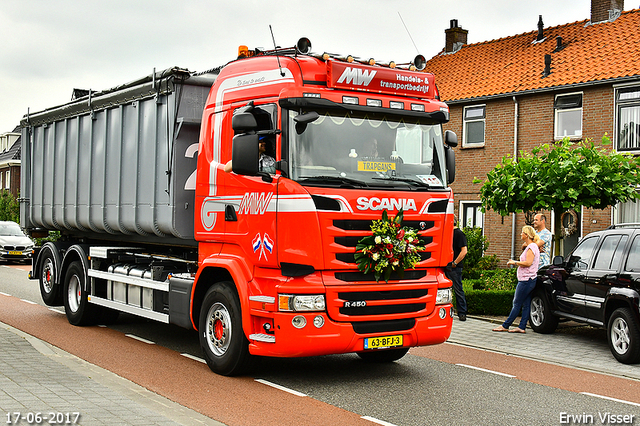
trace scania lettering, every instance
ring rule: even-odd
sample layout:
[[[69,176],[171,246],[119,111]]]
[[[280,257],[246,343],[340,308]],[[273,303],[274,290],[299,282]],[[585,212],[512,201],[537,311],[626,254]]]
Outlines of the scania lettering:
[[[443,343],[449,337],[452,324],[451,285],[443,269],[452,258],[454,153],[456,135],[441,128],[449,118],[449,108],[439,99],[433,75],[420,71],[425,59],[419,55],[413,64],[398,66],[311,53],[309,40],[301,39],[295,47],[266,51],[241,48],[237,59],[202,74],[175,67],[104,91],[78,95],[72,102],[25,115],[22,124],[21,224],[33,238],[58,230],[60,238],[43,244],[35,254],[30,278],[38,280],[44,303],[64,307],[69,323],[83,325],[115,321],[121,312],[198,331],[204,359],[213,371],[226,376],[246,373],[257,356],[292,357],[354,353],[367,360],[387,362],[401,358],[410,347]],[[355,258],[357,241],[371,234],[371,221],[381,219],[384,209],[393,217],[402,209],[404,225],[417,229],[423,251],[415,267],[380,282],[359,271]]]
[[[389,210],[390,212],[402,210],[406,211],[411,210],[416,211],[417,209],[414,199],[391,199],[385,198],[381,199],[374,197],[369,199],[365,197],[360,197],[358,200],[358,204],[357,208],[360,210]]]

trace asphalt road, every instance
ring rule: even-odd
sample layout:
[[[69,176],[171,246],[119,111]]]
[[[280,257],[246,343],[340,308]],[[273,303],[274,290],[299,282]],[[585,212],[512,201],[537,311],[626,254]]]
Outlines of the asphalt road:
[[[605,388],[629,387],[630,402],[637,398],[639,385],[637,381],[593,373],[450,344],[414,349],[398,362],[387,364],[367,364],[353,354],[291,359],[260,358],[251,377],[229,378],[217,376],[196,360],[178,355],[185,353],[195,357],[200,356],[197,333],[124,315],[110,328],[70,326],[62,315],[33,304],[43,305],[36,281],[27,280],[25,267],[0,267],[0,320],[49,342],[90,362],[100,365],[175,401],[227,424],[341,424],[442,425],[548,425],[569,424],[567,415],[593,415],[592,424],[614,424],[600,421],[600,414],[635,415],[633,424],[640,424],[640,404],[627,404],[586,395],[572,390],[571,384],[578,381],[588,383],[587,388],[603,395]],[[185,379],[188,374],[188,389],[180,385]],[[282,386],[285,390],[273,388],[272,384]],[[143,343],[132,336],[154,344]]]

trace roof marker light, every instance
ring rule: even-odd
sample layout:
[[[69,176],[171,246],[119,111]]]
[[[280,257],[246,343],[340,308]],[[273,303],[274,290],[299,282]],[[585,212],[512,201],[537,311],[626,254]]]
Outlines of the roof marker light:
[[[402,102],[394,101],[390,101],[389,107],[393,109],[404,109],[404,103]]]
[[[411,110],[414,111],[424,112],[425,110],[425,106],[422,104],[411,104]]]
[[[378,99],[367,99],[366,104],[368,105],[366,106],[377,107],[382,107],[382,101]]]

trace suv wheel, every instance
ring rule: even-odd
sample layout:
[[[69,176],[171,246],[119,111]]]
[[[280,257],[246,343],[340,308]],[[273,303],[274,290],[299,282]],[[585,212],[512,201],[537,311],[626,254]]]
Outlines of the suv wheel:
[[[545,296],[541,290],[536,290],[533,295],[531,301],[530,324],[532,329],[536,332],[546,334],[553,333],[557,327],[558,323],[558,317],[553,314]]]
[[[614,311],[609,320],[607,331],[608,341],[611,352],[618,361],[627,364],[632,364],[640,362],[640,330],[638,325],[635,321],[629,308],[619,308]]]

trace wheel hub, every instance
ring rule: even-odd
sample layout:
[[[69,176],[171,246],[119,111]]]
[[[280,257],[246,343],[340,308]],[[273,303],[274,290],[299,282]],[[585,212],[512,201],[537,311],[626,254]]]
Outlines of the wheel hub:
[[[231,327],[231,317],[226,307],[219,303],[215,303],[208,312],[207,331],[207,341],[210,349],[215,355],[220,356],[225,354],[229,346],[232,330]]]
[[[629,331],[627,323],[621,318],[616,318],[612,326],[611,331],[611,339],[613,344],[613,348],[620,354],[624,354],[628,351],[630,342]]]

